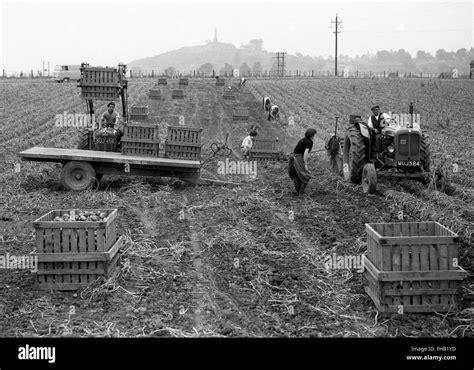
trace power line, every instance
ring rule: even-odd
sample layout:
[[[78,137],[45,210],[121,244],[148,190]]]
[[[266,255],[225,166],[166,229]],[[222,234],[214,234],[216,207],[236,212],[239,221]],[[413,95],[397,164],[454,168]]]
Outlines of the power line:
[[[339,30],[342,28],[338,27],[342,24],[342,21],[338,21],[338,16],[336,13],[336,16],[335,21],[331,21],[332,25],[333,23],[335,27],[335,31],[333,32],[335,35],[335,76],[338,76],[337,65],[338,45],[338,35],[341,31]]]

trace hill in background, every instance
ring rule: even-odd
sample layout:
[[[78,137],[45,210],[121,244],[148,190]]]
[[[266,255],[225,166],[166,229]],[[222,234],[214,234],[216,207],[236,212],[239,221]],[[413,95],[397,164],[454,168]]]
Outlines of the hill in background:
[[[249,43],[238,48],[234,44],[218,42],[215,38],[214,42],[208,41],[203,45],[185,47],[158,55],[132,61],[128,63],[129,68],[135,71],[149,71],[154,70],[160,73],[171,67],[179,71],[200,71],[204,73],[211,73],[213,69],[216,74],[230,72],[235,68],[239,68],[242,73],[249,72],[258,73],[262,71],[276,71],[275,53],[264,50],[262,39],[249,40]],[[346,68],[352,71],[374,71],[426,73],[434,73],[449,72],[456,67],[461,74],[469,74],[469,62],[474,59],[474,47],[469,50],[464,48],[453,52],[448,52],[443,49],[438,50],[434,56],[429,53],[419,50],[414,57],[404,50],[383,50],[376,53],[353,57],[339,55],[338,60],[341,70]],[[334,57],[320,57],[305,56],[297,52],[295,55],[287,54],[285,59],[286,65],[286,70],[293,71],[299,70],[304,71],[332,71],[334,67]]]

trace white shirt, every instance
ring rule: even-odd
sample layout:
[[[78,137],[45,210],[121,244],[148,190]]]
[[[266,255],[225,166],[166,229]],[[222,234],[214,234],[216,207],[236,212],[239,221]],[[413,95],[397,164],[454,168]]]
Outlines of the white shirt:
[[[381,118],[385,119],[387,124],[389,124],[391,118],[388,114],[384,113],[379,113],[378,117],[375,117],[380,120],[383,119]],[[367,123],[370,128],[374,128],[374,126],[372,122],[372,116],[369,116]]]
[[[246,137],[245,137],[242,143],[241,147],[245,149],[251,149],[253,145],[252,137],[250,135]]]

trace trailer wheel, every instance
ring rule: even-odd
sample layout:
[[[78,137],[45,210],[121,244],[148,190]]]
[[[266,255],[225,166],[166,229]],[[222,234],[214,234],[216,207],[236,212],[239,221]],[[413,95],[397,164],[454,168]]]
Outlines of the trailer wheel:
[[[374,194],[376,190],[377,180],[377,176],[376,172],[375,167],[372,163],[368,163],[363,167],[362,176],[362,185],[364,193],[373,194]]]
[[[61,177],[62,182],[65,187],[70,190],[80,191],[85,190],[91,186],[92,186],[94,182],[97,177],[94,167],[90,164],[86,162],[76,161],[70,161],[65,164],[62,170]]]

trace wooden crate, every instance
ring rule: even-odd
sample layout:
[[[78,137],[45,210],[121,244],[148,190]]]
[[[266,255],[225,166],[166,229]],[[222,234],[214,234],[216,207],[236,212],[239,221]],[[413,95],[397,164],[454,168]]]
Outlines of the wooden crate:
[[[189,82],[188,77],[180,77],[178,80],[178,85],[181,86],[188,86]]]
[[[33,222],[36,233],[36,252],[34,256],[38,258],[38,270],[35,278],[37,288],[47,290],[53,289],[58,290],[75,290],[94,282],[100,276],[109,277],[117,267],[118,253],[123,244],[123,237],[117,240],[116,221],[118,210],[100,210],[108,215],[106,221],[65,222],[54,221],[55,216],[61,216],[71,210],[53,210]]]
[[[452,264],[453,259],[458,259],[458,235],[437,222],[428,222],[373,223],[366,224],[368,257],[375,267],[383,271],[401,271],[430,270],[447,270]]]
[[[249,119],[249,111],[248,107],[235,107],[233,111],[233,121],[248,121]]]
[[[79,86],[81,87],[81,95],[84,99],[107,100],[115,100],[119,98],[120,90],[124,83],[121,78],[119,71],[115,68],[110,68],[83,66],[81,69],[81,77]]]
[[[202,128],[198,128],[183,126],[168,126],[168,134],[165,147],[165,158],[179,159],[200,160],[201,156],[201,149],[202,145],[201,140],[201,136]]]
[[[223,99],[226,100],[235,100],[236,98],[235,94],[230,90],[229,89],[225,89],[223,96]]]
[[[173,89],[172,92],[172,99],[183,99],[185,98],[184,93],[182,89]]]
[[[162,96],[161,91],[162,90],[153,88],[149,90],[149,95],[148,93],[149,99],[154,100],[162,100]]]
[[[403,313],[416,312],[416,313],[447,312],[455,310],[459,307],[459,302],[460,294],[459,289],[461,281],[466,278],[467,272],[460,267],[443,270],[401,271],[382,271],[376,268],[368,258],[364,256],[365,276],[369,285],[364,289],[372,299],[380,312],[384,312],[399,313],[402,307]]]
[[[279,144],[278,139],[260,139],[253,139],[253,146],[250,152],[250,159],[260,161],[279,161],[281,156],[281,151],[279,148]]]
[[[164,78],[158,78],[158,85],[167,85],[167,78],[166,78],[162,77]]]
[[[159,126],[155,124],[129,123],[124,126],[124,134],[121,140],[121,153],[124,155],[128,155],[147,156],[158,157],[159,153]]]
[[[395,312],[399,305],[403,305],[405,311],[416,312],[448,311],[456,305],[458,297],[456,291],[466,272],[457,266],[458,252],[457,235],[439,223],[430,221],[424,222],[378,223],[366,224],[367,240],[367,270],[366,274],[369,285],[366,289],[380,311]]]
[[[148,115],[148,106],[136,105],[134,105],[130,107],[130,119],[133,120],[143,120],[147,119]]]
[[[216,86],[225,86],[225,79],[219,78],[217,79],[216,80]]]

